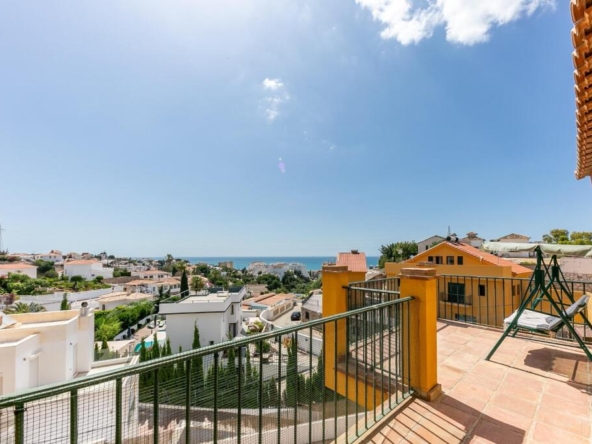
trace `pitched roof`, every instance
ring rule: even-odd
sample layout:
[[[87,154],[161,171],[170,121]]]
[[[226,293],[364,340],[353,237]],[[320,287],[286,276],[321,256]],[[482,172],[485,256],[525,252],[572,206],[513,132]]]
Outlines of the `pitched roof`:
[[[434,235],[432,236],[431,236],[418,242],[419,243],[421,243],[431,239],[436,238],[444,239],[446,238],[439,235]]]
[[[483,262],[493,265],[511,267],[512,273],[515,274],[530,273],[532,270],[528,268],[486,252],[485,252],[474,247],[463,243],[455,243],[446,241],[439,245],[447,245],[474,257],[479,258]],[[421,253],[425,254],[426,252]]]
[[[13,269],[32,268],[37,268],[37,266],[31,265],[24,263],[17,262],[13,262],[13,263],[4,264],[0,264],[0,269]]]
[[[136,273],[148,275],[155,274],[166,274],[170,275],[172,273],[159,270],[148,270],[144,271],[136,272]]]
[[[91,259],[93,260],[79,260],[69,261],[65,263],[66,267],[68,265],[81,265],[95,263],[99,263],[99,261],[97,260]]]
[[[501,239],[530,239],[530,237],[528,236],[523,235],[514,233],[512,233],[505,236],[498,238]]]
[[[362,252],[358,252],[357,250],[352,250],[351,252],[343,253],[338,253],[337,262],[337,266],[348,266],[348,271],[355,272],[367,272],[366,254]]]

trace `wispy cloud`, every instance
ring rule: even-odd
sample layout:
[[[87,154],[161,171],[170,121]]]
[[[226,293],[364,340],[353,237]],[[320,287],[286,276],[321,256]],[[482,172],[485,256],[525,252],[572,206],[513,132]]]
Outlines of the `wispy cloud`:
[[[446,39],[451,42],[470,45],[487,41],[490,37],[491,27],[500,26],[532,14],[538,9],[555,6],[555,0],[427,0],[427,7],[426,0],[355,0],[357,4],[370,10],[374,19],[386,25],[380,36],[385,39],[395,39],[404,45],[415,43],[432,36],[435,28],[439,26],[445,26],[446,32]],[[421,2],[424,6],[418,7]]]
[[[265,78],[262,83],[262,87],[268,94],[263,100],[264,114],[269,122],[273,122],[280,114],[281,108],[285,102],[289,101],[290,97],[282,81],[278,78],[275,79]]]

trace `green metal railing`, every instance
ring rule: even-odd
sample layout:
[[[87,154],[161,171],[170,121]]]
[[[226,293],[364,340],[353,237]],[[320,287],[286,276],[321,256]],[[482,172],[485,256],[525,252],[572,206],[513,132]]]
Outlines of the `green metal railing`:
[[[440,275],[437,280],[438,303],[438,314],[439,318],[499,328],[503,328],[505,319],[517,310],[524,299],[533,289],[535,283],[533,279],[525,278],[510,278],[479,276]],[[566,281],[566,288],[576,299],[579,294],[592,290],[592,282],[580,281]],[[557,286],[551,288],[557,302],[565,308],[572,304],[563,288]],[[590,329],[584,324],[579,324],[575,318],[571,324],[579,330],[584,337],[591,335]],[[527,307],[555,315],[551,307],[547,307],[544,302],[538,301],[536,307]],[[557,333],[557,338],[571,339],[571,335],[565,328]]]
[[[0,443],[177,443],[311,443],[332,440],[345,433],[349,441],[354,439],[410,394],[405,343],[409,336],[409,304],[413,298],[402,298],[294,326],[152,360],[111,371],[0,398]],[[376,390],[358,394],[358,380],[382,389],[387,395],[376,408],[368,409],[368,396],[376,396]],[[352,378],[357,384],[335,391],[328,387],[327,380],[337,380],[340,373]],[[327,340],[332,342],[333,357],[325,356]]]

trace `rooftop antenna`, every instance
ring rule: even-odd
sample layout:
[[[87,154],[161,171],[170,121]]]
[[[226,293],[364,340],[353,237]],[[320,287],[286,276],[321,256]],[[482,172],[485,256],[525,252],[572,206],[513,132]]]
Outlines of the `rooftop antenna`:
[[[450,226],[448,226],[448,231],[447,236],[450,236],[451,235]]]

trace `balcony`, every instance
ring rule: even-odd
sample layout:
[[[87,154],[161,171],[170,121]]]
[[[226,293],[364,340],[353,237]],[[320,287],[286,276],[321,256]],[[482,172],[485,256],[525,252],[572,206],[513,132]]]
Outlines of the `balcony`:
[[[418,299],[404,296],[398,278],[334,287],[343,297],[334,300],[349,307],[347,311],[307,323],[145,362],[136,366],[0,398],[0,443],[220,443],[224,444],[362,442],[385,443],[412,442],[497,442],[589,442],[592,438],[592,366],[582,351],[573,347],[573,342],[523,334],[505,340],[490,362],[483,359],[502,334],[497,323],[520,302],[520,295],[504,296],[517,283],[498,278],[485,284],[489,296],[476,298],[470,313],[438,303],[439,319],[432,324],[437,341],[437,371],[444,392],[430,403],[415,397],[410,375],[419,364],[412,357]],[[321,331],[324,339],[322,351],[298,342],[304,333],[311,337],[313,328]],[[436,278],[471,285],[470,278],[457,276]],[[271,352],[259,356],[266,342]]]
[[[524,337],[507,338],[489,362],[483,359],[499,338],[501,330],[441,320],[438,324],[438,380],[442,384],[444,393],[433,403],[413,398],[375,426],[361,441],[387,444],[416,442],[435,443],[539,443],[589,443],[592,438],[592,365],[581,350],[564,345],[563,341],[541,342],[530,340]]]

